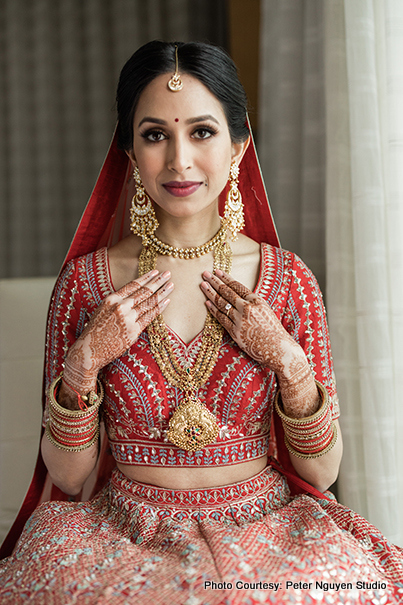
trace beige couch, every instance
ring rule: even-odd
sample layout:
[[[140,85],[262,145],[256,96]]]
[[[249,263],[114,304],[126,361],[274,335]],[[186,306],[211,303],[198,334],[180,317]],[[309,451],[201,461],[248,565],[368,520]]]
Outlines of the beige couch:
[[[0,279],[0,543],[4,537],[12,523],[19,509],[31,479],[38,451],[41,419],[41,392],[46,316],[49,302],[55,278]]]

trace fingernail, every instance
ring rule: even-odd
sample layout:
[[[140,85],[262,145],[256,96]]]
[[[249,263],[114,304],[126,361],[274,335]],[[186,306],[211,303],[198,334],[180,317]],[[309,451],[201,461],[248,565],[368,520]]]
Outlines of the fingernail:
[[[166,299],[163,301],[163,305],[166,306],[169,304],[170,300],[171,299]]]
[[[224,272],[222,270],[218,269],[216,269],[215,272],[216,275],[219,276],[225,275],[224,274]]]
[[[203,274],[206,278],[211,278],[212,276],[212,274],[208,271],[204,271]]]
[[[162,275],[162,277],[167,278],[170,276],[170,271],[165,271]]]
[[[159,273],[157,269],[154,269],[149,272],[149,276],[151,277],[155,276]]]

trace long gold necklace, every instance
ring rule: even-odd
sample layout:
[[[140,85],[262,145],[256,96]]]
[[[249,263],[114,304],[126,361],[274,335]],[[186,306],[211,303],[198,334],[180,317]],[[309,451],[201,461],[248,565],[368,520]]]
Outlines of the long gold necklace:
[[[190,451],[200,450],[215,441],[220,430],[215,417],[200,400],[197,396],[197,391],[207,380],[216,362],[223,335],[223,328],[215,318],[208,312],[203,330],[200,349],[191,368],[183,368],[179,362],[171,346],[167,329],[161,314],[148,326],[147,330],[151,349],[161,371],[168,382],[182,391],[183,395],[182,401],[170,419],[167,437],[172,443],[185,450]],[[213,239],[202,246],[195,248],[175,248],[178,253],[174,255],[180,258],[193,258],[213,250],[214,260],[213,267],[230,273],[232,262],[232,251],[225,239],[225,231],[222,227]],[[154,241],[142,249],[139,259],[139,274],[141,275],[155,268],[157,258],[160,248],[155,246]],[[197,249],[201,253],[188,256],[189,252]],[[209,246],[214,240],[214,247]],[[162,254],[171,254],[166,251]]]

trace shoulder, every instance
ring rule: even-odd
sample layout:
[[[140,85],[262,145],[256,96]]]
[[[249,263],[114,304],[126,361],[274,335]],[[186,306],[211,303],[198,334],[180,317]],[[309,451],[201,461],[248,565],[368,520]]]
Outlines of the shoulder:
[[[129,282],[138,277],[138,261],[142,248],[142,242],[140,237],[133,235],[129,235],[112,247],[108,249],[108,257],[111,280],[116,290],[120,288]]]
[[[297,254],[279,247],[276,247],[266,243],[261,243],[261,259],[263,269],[270,270],[269,274],[274,271],[283,280],[289,281],[290,285],[294,282],[313,280],[316,284],[316,279],[311,270]]]
[[[106,296],[112,292],[113,288],[110,277],[107,248],[104,247],[97,250],[71,260],[67,262],[58,279],[56,287],[77,292],[78,296],[89,304],[90,307],[94,305],[98,306]]]
[[[260,245],[250,238],[240,234],[235,242],[230,242],[233,257],[231,274],[233,278],[246,286],[251,290],[254,289],[259,276],[261,256]]]
[[[315,277],[311,271],[298,255],[287,250],[263,243],[261,246],[261,263],[260,272],[257,290],[273,307],[284,308],[289,305],[293,306],[305,305],[307,300],[322,298],[321,292]]]
[[[98,277],[98,274],[107,272],[108,266],[108,255],[107,248],[105,247],[72,259],[67,262],[61,272],[59,277],[59,281],[74,277],[80,280],[86,281],[91,279],[92,276]]]
[[[78,257],[73,258],[66,262],[60,274],[68,273],[72,271],[77,271],[81,270],[86,267],[89,267],[95,263],[99,263],[103,261],[107,258],[107,247],[103,247],[99,249]]]

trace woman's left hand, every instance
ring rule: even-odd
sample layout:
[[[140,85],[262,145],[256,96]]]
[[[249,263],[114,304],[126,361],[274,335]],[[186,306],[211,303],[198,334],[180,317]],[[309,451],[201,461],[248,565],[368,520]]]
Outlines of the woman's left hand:
[[[279,381],[284,404],[288,401],[293,416],[303,416],[311,413],[317,406],[318,397],[313,377],[305,354],[302,348],[285,329],[267,302],[249,289],[220,270],[216,270],[215,275],[204,271],[201,287],[207,298],[206,304],[210,312],[228,332],[236,343],[252,358],[275,372]],[[311,403],[306,408],[307,396]],[[312,402],[312,387],[314,398]]]

